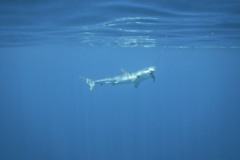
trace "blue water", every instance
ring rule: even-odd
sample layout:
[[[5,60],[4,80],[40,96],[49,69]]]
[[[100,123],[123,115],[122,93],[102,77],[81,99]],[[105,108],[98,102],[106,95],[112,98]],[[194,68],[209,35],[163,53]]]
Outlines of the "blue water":
[[[240,160],[239,150],[240,146],[240,50],[240,2],[234,0],[196,1],[179,0],[159,1],[128,0],[122,1],[76,1],[72,0],[50,1],[45,0],[37,1],[20,0],[22,1],[0,1],[0,160],[123,160]],[[156,66],[156,81],[146,80],[136,89],[133,84],[95,86],[92,92],[89,91],[89,86],[79,80],[79,76],[95,79],[109,77],[121,74],[121,68],[131,73],[150,66]]]

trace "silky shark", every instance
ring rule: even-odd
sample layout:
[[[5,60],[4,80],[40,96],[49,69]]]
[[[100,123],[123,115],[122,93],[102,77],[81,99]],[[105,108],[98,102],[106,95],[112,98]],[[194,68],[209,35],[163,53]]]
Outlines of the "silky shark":
[[[155,67],[149,67],[144,69],[136,72],[131,73],[127,72],[126,71],[122,69],[121,71],[121,75],[116,76],[108,78],[100,79],[96,80],[92,80],[88,78],[80,77],[81,81],[82,80],[90,86],[90,91],[92,91],[96,83],[97,84],[101,85],[106,84],[113,84],[111,85],[126,84],[133,83],[136,89],[138,87],[141,82],[147,79],[148,79],[152,78],[154,82],[155,80],[155,75],[154,77]]]

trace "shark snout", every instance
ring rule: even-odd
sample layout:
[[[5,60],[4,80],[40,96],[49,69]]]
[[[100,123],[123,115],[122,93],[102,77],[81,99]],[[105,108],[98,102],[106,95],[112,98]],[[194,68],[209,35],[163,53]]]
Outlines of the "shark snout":
[[[149,75],[150,74],[155,72],[155,67],[149,67],[148,70]]]
[[[149,74],[153,79],[153,81],[155,81],[155,77],[154,73],[155,71],[155,67],[150,67],[146,69],[148,75]]]

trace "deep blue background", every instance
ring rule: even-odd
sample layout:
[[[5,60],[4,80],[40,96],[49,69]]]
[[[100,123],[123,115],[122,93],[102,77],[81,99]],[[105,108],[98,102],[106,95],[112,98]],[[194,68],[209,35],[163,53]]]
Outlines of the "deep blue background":
[[[240,160],[240,154],[240,59],[240,0],[123,0],[119,1],[109,0],[17,0],[1,0],[0,5],[0,160],[132,160]],[[150,66],[157,66],[155,83],[150,80],[144,81],[137,90],[132,84],[115,86],[108,85],[96,86],[92,92],[89,91],[89,86],[79,80],[79,76],[95,79],[119,75],[122,68],[131,73]]]
[[[1,49],[0,80],[0,159],[63,159],[111,160],[116,159],[120,160],[131,159],[151,160],[162,159],[170,160],[181,159],[204,159],[235,160],[240,158],[239,150],[240,144],[240,129],[239,125],[240,117],[240,66],[239,61],[240,57],[238,49],[165,49],[160,52],[158,48],[149,49],[105,48],[63,47],[53,46],[13,48]],[[106,86],[96,86],[91,93],[88,86],[78,79],[78,76],[86,76],[94,79],[117,75],[122,67],[130,72],[154,65],[159,55],[161,56],[157,64],[156,80],[155,84],[150,80],[142,83],[136,90],[133,85]]]

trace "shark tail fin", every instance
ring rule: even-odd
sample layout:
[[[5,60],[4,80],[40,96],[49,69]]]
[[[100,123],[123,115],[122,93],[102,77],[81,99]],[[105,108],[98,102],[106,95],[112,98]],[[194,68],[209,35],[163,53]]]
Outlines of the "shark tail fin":
[[[81,81],[82,80],[89,85],[90,89],[90,91],[92,91],[94,86],[95,86],[95,82],[92,80],[88,78],[80,77]]]

